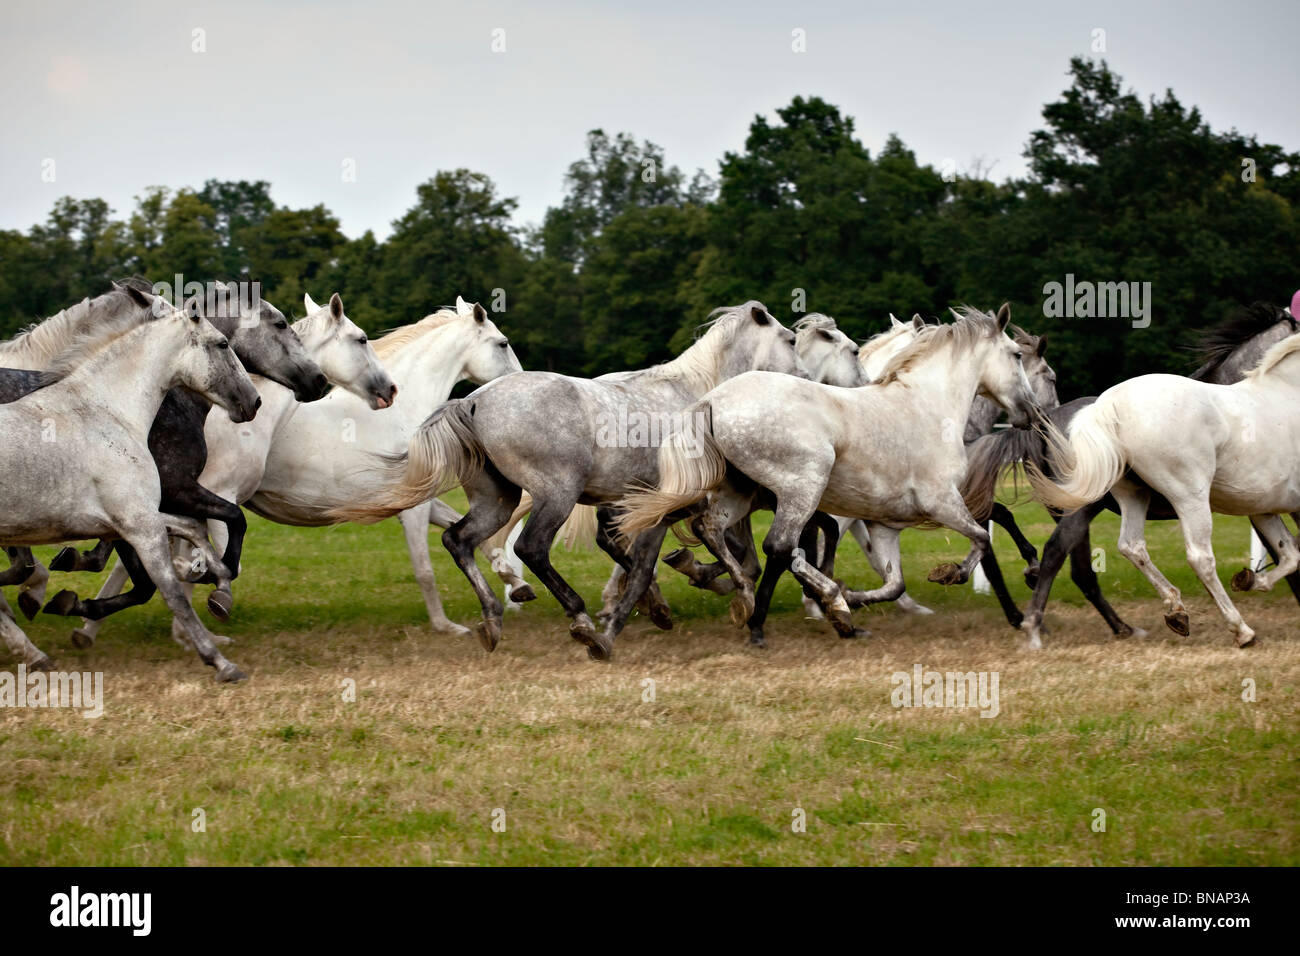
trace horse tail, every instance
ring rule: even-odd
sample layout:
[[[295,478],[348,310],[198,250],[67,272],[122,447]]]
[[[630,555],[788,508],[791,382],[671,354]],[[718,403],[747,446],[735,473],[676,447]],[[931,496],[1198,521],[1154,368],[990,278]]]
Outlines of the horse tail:
[[[597,520],[597,509],[592,505],[576,504],[561,527],[558,535],[563,542],[566,549],[571,551],[579,549],[589,550],[596,544]]]
[[[371,501],[341,506],[330,510],[327,516],[336,521],[374,522],[412,508],[453,488],[465,484],[478,475],[486,459],[486,453],[473,428],[473,406],[467,398],[444,402],[420,425],[411,439],[407,452],[381,457],[381,468],[391,476],[391,483]]]
[[[726,460],[712,434],[712,407],[706,400],[689,407],[685,416],[686,427],[665,437],[658,454],[659,486],[630,492],[617,503],[620,512],[616,527],[624,536],[631,538],[643,531],[656,526],[669,514],[699,500],[723,482],[726,471]]]
[[[987,522],[991,513],[1002,476],[1009,469],[1014,471],[1020,464],[1042,467],[1045,459],[1044,435],[1037,430],[1008,428],[997,430],[981,437],[967,447],[967,468],[960,492],[971,515],[981,523]]]
[[[1104,398],[1078,412],[1070,424],[1068,437],[1046,418],[1037,427],[1043,430],[1052,469],[1057,477],[1055,481],[1047,477],[1042,467],[1031,462],[1026,469],[1033,494],[1045,505],[1068,513],[1104,497],[1128,468],[1127,453],[1118,435],[1119,422],[1112,402]]]

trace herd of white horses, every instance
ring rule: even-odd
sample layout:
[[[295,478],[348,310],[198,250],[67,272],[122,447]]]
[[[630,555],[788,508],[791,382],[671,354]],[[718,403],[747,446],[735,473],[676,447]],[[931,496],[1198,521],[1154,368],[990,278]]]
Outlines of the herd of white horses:
[[[241,506],[282,524],[316,526],[399,517],[434,631],[467,636],[444,612],[427,545],[431,523],[479,598],[483,614],[472,630],[489,652],[501,640],[504,611],[537,596],[522,576],[524,565],[556,597],[591,657],[603,660],[635,608],[666,629],[672,614],[654,579],[666,533],[708,549],[712,562],[683,546],[662,559],[694,585],[730,597],[731,618],[760,647],[775,583],[787,569],[802,585],[806,608],[844,637],[860,635],[852,609],[888,600],[917,615],[931,613],[905,594],[899,532],[920,525],[948,527],[971,541],[965,559],[930,571],[930,581],[958,585],[983,567],[1009,621],[1039,648],[1047,594],[1063,565],[1117,636],[1135,633],[1106,602],[1090,563],[1089,523],[1106,507],[1121,513],[1119,549],[1156,587],[1170,628],[1185,635],[1190,627],[1180,593],[1152,562],[1143,537],[1147,519],[1178,519],[1191,565],[1243,647],[1256,639],[1218,579],[1211,542],[1213,513],[1247,515],[1275,561],[1270,569],[1248,567],[1232,578],[1233,589],[1267,591],[1285,577],[1300,596],[1300,550],[1280,516],[1300,512],[1300,337],[1289,309],[1256,303],[1202,336],[1203,366],[1191,376],[1144,375],[1061,406],[1045,340],[1010,324],[1009,310],[955,309],[949,322],[899,321],[859,346],[824,315],[808,314],[788,329],[758,301],[716,310],[691,346],[666,364],[589,378],[522,370],[508,340],[483,308],[463,301],[371,341],[346,315],[338,294],[291,324],[275,306],[219,283],[176,307],[132,277],[0,343],[0,537],[11,563],[0,584],[17,586],[20,611],[80,616],[72,642],[90,647],[105,617],[161,593],[173,616],[173,635],[229,682],[245,677],[192,608],[194,584],[212,583],[207,609],[219,622],[229,619],[247,524]],[[614,561],[597,618],[552,563],[552,545],[563,528],[571,541],[590,536]],[[1040,558],[996,495],[1001,478],[1018,467],[1058,523]],[[990,547],[990,519],[1012,532],[1035,594],[1023,612],[1011,600]],[[847,531],[862,547],[882,583],[856,590],[834,578],[836,545]],[[0,638],[28,668],[51,668],[0,591]],[[101,571],[116,554],[116,566],[95,598],[64,590],[46,599],[49,571]],[[86,552],[66,546],[45,568],[30,546],[97,540]],[[749,522],[759,508],[775,511],[760,557]],[[437,496],[463,486],[470,506],[463,516]],[[504,603],[480,569],[476,554],[504,581]],[[447,400],[463,379],[480,386],[463,398]]]

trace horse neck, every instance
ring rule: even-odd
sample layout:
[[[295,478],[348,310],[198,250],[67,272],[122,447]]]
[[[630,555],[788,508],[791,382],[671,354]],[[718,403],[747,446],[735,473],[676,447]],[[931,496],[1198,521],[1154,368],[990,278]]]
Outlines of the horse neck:
[[[177,382],[177,357],[185,346],[186,329],[179,323],[156,321],[132,329],[88,358],[64,379],[49,388],[63,386],[84,396],[96,406],[100,407],[139,437],[146,438],[166,394]]]
[[[381,363],[399,389],[400,400],[386,414],[396,413],[422,421],[434,406],[446,400],[452,389],[465,375],[465,367],[472,342],[466,340],[454,323],[433,330],[409,343],[390,357],[381,358]]]
[[[949,341],[928,355],[918,359],[913,366],[902,374],[908,383],[919,386],[926,399],[921,405],[938,418],[952,420],[964,428],[969,418],[979,387],[981,365],[985,355],[985,347],[982,342],[963,354],[955,357],[953,346]]]

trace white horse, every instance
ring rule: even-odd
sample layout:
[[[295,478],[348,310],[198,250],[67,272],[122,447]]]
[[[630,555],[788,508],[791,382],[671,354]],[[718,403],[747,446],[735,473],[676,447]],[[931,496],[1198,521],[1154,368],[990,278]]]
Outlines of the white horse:
[[[235,504],[242,504],[255,493],[262,481],[268,455],[277,435],[301,405],[292,390],[261,375],[250,376],[263,401],[255,421],[237,424],[214,409],[203,424],[208,457],[198,482],[206,489]],[[381,365],[364,332],[346,316],[340,296],[334,294],[326,307],[319,306],[308,296],[303,296],[307,315],[291,325],[310,358],[319,366],[329,383],[350,392],[376,410],[390,407],[396,397],[396,386]],[[101,599],[120,593],[129,576],[120,560],[114,566],[96,598]],[[92,645],[106,619],[84,621],[73,634],[73,643],[82,648]],[[224,553],[229,531],[224,521],[208,521],[209,536],[217,552]],[[173,556],[182,565],[192,560],[187,542],[173,539]],[[183,635],[174,623],[172,637],[183,642]],[[194,584],[183,581],[187,594],[192,593]]]
[[[267,454],[263,479],[246,505],[260,515],[283,524],[315,527],[338,522],[331,511],[371,499],[384,491],[385,476],[373,470],[374,459],[403,452],[427,415],[448,397],[454,385],[464,378],[480,385],[522,369],[507,339],[481,307],[458,298],[456,309],[442,309],[413,324],[398,329],[374,341],[374,350],[401,391],[402,400],[380,415],[366,401],[346,391],[336,390],[320,401],[299,407],[285,424]],[[429,497],[398,513],[413,566],[435,632],[463,635],[469,630],[449,620],[444,612],[428,549],[428,525],[455,522],[461,516],[442,502]],[[517,595],[524,581],[514,581]]]
[[[895,599],[904,589],[898,540],[900,529],[931,520],[966,535],[973,545],[962,564],[935,568],[930,579],[945,584],[963,583],[990,545],[988,533],[970,514],[959,491],[967,468],[962,434],[977,392],[985,394],[1007,409],[1013,425],[1027,427],[1037,408],[1023,368],[1021,348],[1005,333],[1010,311],[1004,304],[997,317],[968,308],[954,324],[927,327],[885,367],[879,383],[855,389],[839,389],[786,376],[753,371],[722,384],[689,409],[688,421],[699,423],[691,433],[680,433],[659,448],[659,487],[626,495],[619,529],[632,536],[661,523],[715,491],[695,529],[737,582],[732,620],[748,621],[751,644],[763,645],[763,623],[777,579],[787,568],[817,596],[841,636],[857,634],[842,589],[807,561],[799,541],[815,510],[869,520],[873,547],[884,552],[887,573],[883,587],[864,593],[865,603]],[[758,593],[722,541],[722,533],[763,489],[776,497],[775,517],[763,546],[768,558]]]
[[[124,330],[118,327],[98,341],[85,341],[46,367],[51,384],[0,408],[0,541],[26,546],[101,537],[121,537],[131,545],[203,662],[217,669],[217,681],[237,681],[245,677],[238,667],[223,657],[197,617],[173,571],[167,534],[187,536],[211,563],[220,561],[207,545],[201,524],[191,519],[179,519],[159,513],[162,483],[148,445],[149,432],[166,393],[174,386],[184,386],[226,409],[234,421],[252,420],[261,400],[223,335],[194,311],[188,314],[129,286],[124,292],[140,305],[139,321]],[[48,657],[34,647],[9,616],[0,616],[0,629],[8,646],[31,666],[49,667]]]
[[[1219,385],[1166,374],[1143,375],[1112,387],[1072,419],[1066,439],[1057,429],[1049,435],[1056,482],[1029,468],[1035,494],[1048,506],[1072,512],[1099,499],[1109,490],[1120,506],[1122,523],[1117,548],[1147,577],[1164,603],[1166,624],[1178,634],[1189,634],[1189,620],[1179,591],[1158,570],[1145,547],[1144,526],[1153,492],[1163,496],[1173,508],[1182,528],[1187,559],[1232,630],[1238,647],[1253,644],[1256,633],[1244,622],[1218,578],[1212,545],[1213,513],[1248,516],[1259,535],[1278,549],[1277,566],[1267,574],[1244,569],[1231,580],[1235,590],[1267,591],[1300,566],[1300,551],[1278,515],[1300,511],[1300,420],[1294,411],[1300,401],[1300,336],[1289,336],[1268,350],[1259,365],[1236,384]],[[1030,635],[1031,647],[1041,644],[1036,628]]]

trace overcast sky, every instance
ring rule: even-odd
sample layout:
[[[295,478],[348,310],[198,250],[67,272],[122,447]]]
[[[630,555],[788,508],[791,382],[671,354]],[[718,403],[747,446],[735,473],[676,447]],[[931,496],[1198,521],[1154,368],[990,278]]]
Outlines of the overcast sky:
[[[489,174],[503,194],[519,198],[518,223],[535,222],[561,195],[564,170],[581,154],[586,130],[626,131],[664,146],[669,163],[712,173],[724,151],[740,149],[754,114],[771,114],[797,94],[822,96],[856,119],[858,136],[874,151],[895,131],[923,162],[992,163],[996,180],[1024,171],[1021,150],[1045,103],[1060,95],[1071,55],[1091,55],[1094,29],[1105,29],[1106,60],[1144,97],[1172,88],[1184,104],[1196,104],[1215,128],[1234,127],[1295,150],[1300,143],[1300,1],[1272,0],[1242,4],[1215,2],[783,2],[507,3],[473,2],[62,2],[9,0],[0,16],[0,117],[0,227],[25,229],[45,217],[57,196],[105,197],[123,217],[146,185],[199,186],[207,179],[269,179],[279,205],[330,207],[351,237],[373,228],[381,237],[413,202],[415,186],[440,170],[465,166]],[[806,53],[791,51],[795,29],[806,31]],[[493,30],[504,30],[505,52],[492,52]],[[53,158],[55,182],[42,182],[42,163]],[[343,181],[343,161],[355,161],[356,182]],[[207,49],[194,53],[196,29]]]

